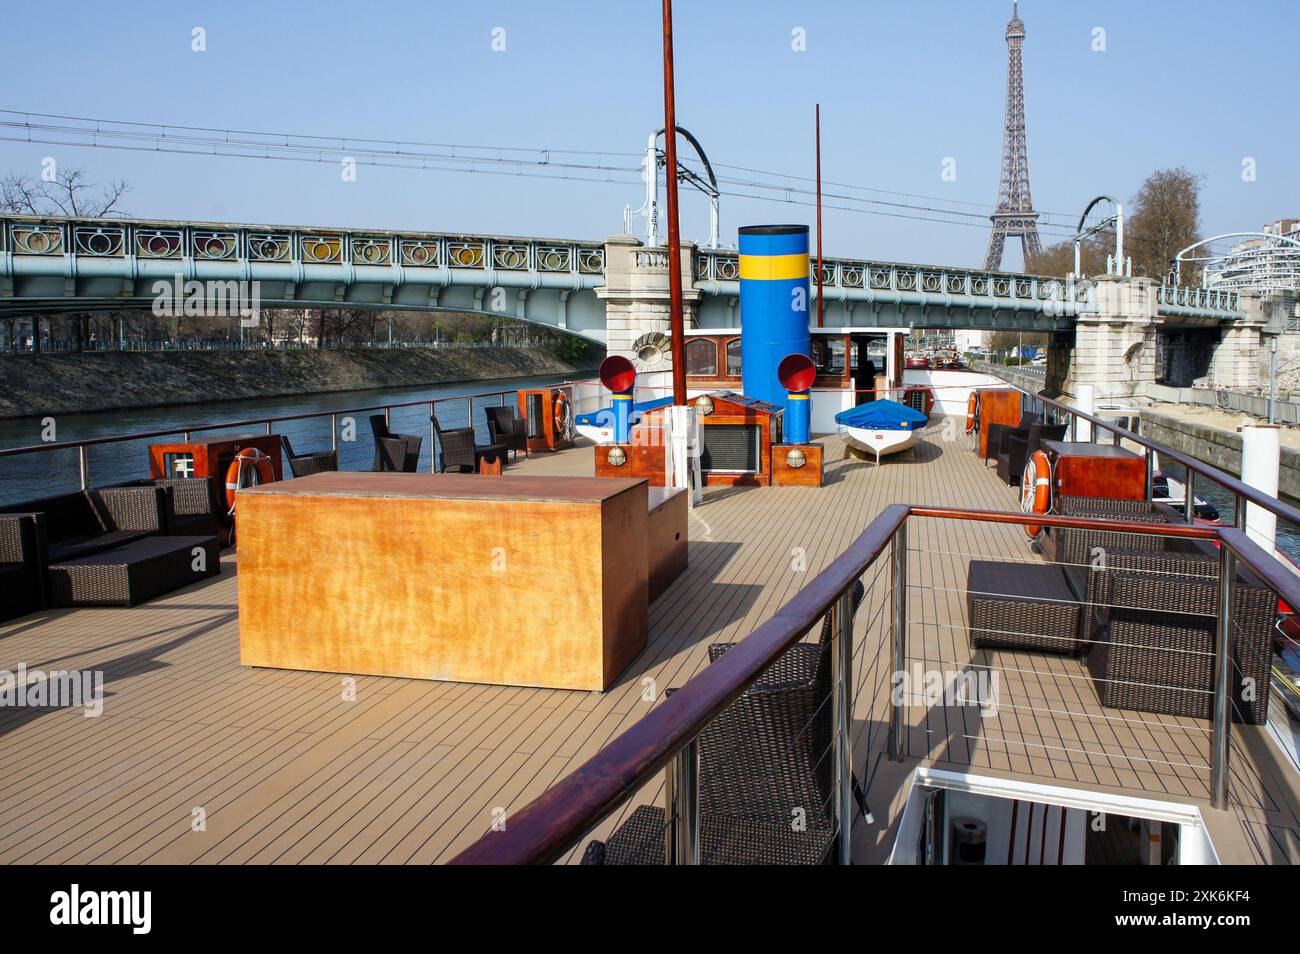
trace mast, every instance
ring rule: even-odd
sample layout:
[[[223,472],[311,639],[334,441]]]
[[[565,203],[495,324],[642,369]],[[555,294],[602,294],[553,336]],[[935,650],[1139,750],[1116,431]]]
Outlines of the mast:
[[[668,265],[670,292],[670,336],[671,340],[673,399],[674,405],[681,406],[686,404],[683,306],[677,176],[675,100],[673,54],[672,0],[663,0],[663,29],[665,144],[668,234]]]
[[[822,252],[822,201],[821,178],[820,121],[820,104],[816,104],[815,113],[816,187],[817,276],[817,324],[819,328],[824,325]]]

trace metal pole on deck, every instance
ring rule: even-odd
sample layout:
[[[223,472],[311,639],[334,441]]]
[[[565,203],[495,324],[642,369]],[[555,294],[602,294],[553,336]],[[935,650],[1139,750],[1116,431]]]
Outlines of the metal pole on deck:
[[[842,592],[834,606],[831,631],[832,697],[835,761],[835,813],[839,836],[839,862],[844,865],[852,865],[852,824],[854,813],[851,735],[852,715],[852,678],[851,673],[853,612],[852,587]]]
[[[820,135],[820,104],[816,104],[815,111],[816,190],[817,265],[817,324],[820,329],[824,324],[823,284],[822,225],[821,162]],[[846,374],[850,365],[849,358],[846,354]]]
[[[906,635],[907,547],[906,534],[907,526],[905,521],[894,534],[891,544],[892,614],[892,672],[895,679],[906,670]],[[903,701],[900,695],[895,695],[891,711],[889,734],[889,756],[892,761],[902,761],[903,755],[902,741],[904,710]],[[891,678],[891,688],[895,684]]]
[[[80,485],[81,489],[85,490],[89,489],[90,472],[89,465],[89,446],[83,443],[79,447],[78,451],[79,455],[79,463]]]
[[[668,266],[670,293],[670,333],[672,357],[673,404],[680,406],[686,405],[686,385],[684,349],[683,301],[677,178],[675,100],[673,49],[672,0],[663,0],[663,36],[666,190],[668,229]]]
[[[1185,509],[1185,520],[1186,524],[1190,525],[1194,523],[1195,515],[1195,494],[1194,490],[1195,472],[1188,467],[1185,471],[1185,484],[1184,491],[1185,501],[1184,505]]]
[[[700,865],[699,842],[700,827],[698,761],[698,740],[692,739],[677,754],[665,774],[665,794],[668,825],[665,834],[665,862],[670,865]]]
[[[1226,809],[1229,780],[1228,765],[1231,723],[1231,701],[1233,626],[1233,607],[1235,599],[1235,556],[1227,543],[1220,543],[1220,577],[1217,628],[1215,643],[1215,673],[1213,706],[1212,773],[1213,806],[1217,809]]]

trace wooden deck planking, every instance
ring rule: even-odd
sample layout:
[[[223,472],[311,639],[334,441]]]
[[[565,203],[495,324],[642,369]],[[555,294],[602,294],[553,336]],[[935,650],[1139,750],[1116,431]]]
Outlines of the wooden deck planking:
[[[878,467],[844,459],[838,442],[830,439],[825,488],[713,489],[691,516],[691,569],[651,608],[651,643],[613,688],[604,694],[357,677],[355,702],[342,701],[343,676],[253,669],[239,666],[235,566],[227,555],[222,577],[134,609],[53,611],[0,626],[0,668],[102,668],[108,694],[103,717],[88,720],[77,710],[0,711],[0,860],[8,862],[425,862],[446,860],[490,828],[494,808],[514,812],[649,711],[642,679],[653,678],[653,701],[706,666],[709,644],[743,638],[849,544],[887,503],[915,502],[983,509],[1011,509],[1016,496],[959,443],[944,444],[936,426],[913,454]],[[907,770],[918,761],[1203,802],[1209,795],[1205,770],[1209,746],[1203,722],[1101,709],[1083,665],[1069,658],[986,650],[974,657],[1002,667],[1001,713],[986,721],[971,707],[908,708]],[[973,662],[966,640],[965,575],[969,558],[1037,561],[1019,527],[918,519],[909,523],[909,653],[927,669],[963,669]],[[888,715],[889,575],[883,558],[867,572],[868,594],[855,626],[855,761],[876,810],[899,799],[902,773],[882,760]],[[1289,857],[1295,829],[1295,780],[1259,762],[1258,745],[1234,746],[1234,815],[1243,842],[1259,861]],[[518,473],[591,473],[589,448],[521,460]],[[606,833],[636,804],[661,797],[655,781],[597,829]],[[889,840],[885,831],[864,833],[865,859],[879,860]],[[207,809],[206,831],[191,831],[191,811]],[[801,573],[793,563],[797,547],[807,565]]]

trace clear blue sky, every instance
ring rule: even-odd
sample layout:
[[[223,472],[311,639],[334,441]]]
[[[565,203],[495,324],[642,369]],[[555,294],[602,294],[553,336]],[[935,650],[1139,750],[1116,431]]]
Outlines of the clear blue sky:
[[[636,152],[662,120],[659,0],[516,2],[96,2],[9,5],[4,108],[93,117],[331,135]],[[678,1],[676,7],[678,115],[716,161],[811,176],[813,103],[822,102],[824,175],[827,179],[989,206],[995,201],[1000,155],[1009,0],[876,0],[871,3]],[[1089,198],[1105,191],[1127,200],[1153,168],[1183,165],[1203,176],[1204,233],[1257,228],[1276,217],[1299,215],[1300,131],[1286,79],[1294,83],[1300,4],[1287,0],[1234,4],[1213,0],[1025,0],[1027,109],[1034,196],[1038,209],[1076,216]],[[42,156],[85,167],[95,179],[125,178],[133,185],[124,207],[138,216],[599,238],[622,230],[622,208],[643,198],[636,186],[361,167],[356,182],[342,182],[337,165],[164,155],[2,142],[0,170],[37,174]],[[829,210],[824,221],[828,254],[971,266],[982,260],[988,230]],[[813,220],[811,208],[723,197],[723,241],[746,223]],[[705,238],[708,208],[702,197],[683,191],[685,237]],[[191,51],[191,29],[206,29],[207,53]],[[807,52],[791,50],[791,30],[806,30]],[[505,28],[506,52],[492,51],[492,28]],[[1242,182],[1241,162],[1256,159],[1257,181]],[[944,157],[956,159],[956,181],[940,178]],[[1095,27],[1105,29],[1106,52],[1092,51]]]

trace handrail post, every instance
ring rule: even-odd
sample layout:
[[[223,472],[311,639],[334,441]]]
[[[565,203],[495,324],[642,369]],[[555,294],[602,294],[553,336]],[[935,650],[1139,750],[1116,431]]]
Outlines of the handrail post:
[[[668,824],[665,833],[665,863],[671,865],[700,865],[699,842],[700,825],[698,771],[698,739],[692,739],[676,754],[665,772],[665,805]]]
[[[852,783],[853,769],[851,740],[852,706],[852,680],[851,673],[853,625],[852,587],[841,593],[833,607],[831,631],[832,701],[835,730],[834,744],[835,754],[835,791],[834,808],[839,835],[839,860],[842,865],[852,865],[852,825],[854,810]]]
[[[89,450],[89,445],[82,443],[78,447],[79,465],[80,487],[83,490],[88,490],[90,485]]]
[[[339,449],[337,413],[330,413],[331,427],[331,449],[337,453]]]
[[[436,412],[435,407],[436,401],[428,401],[429,419],[429,436],[430,458],[430,473],[437,473],[437,455],[436,434],[433,421]]]
[[[907,523],[903,522],[895,532],[891,542],[892,618],[892,673],[891,686],[896,685],[897,679],[906,670],[906,640],[907,542],[906,537]],[[902,696],[895,694],[891,711],[889,735],[889,755],[891,760],[897,762],[902,761],[902,739],[904,712]]]
[[[271,420],[267,420],[265,423],[265,432],[268,436],[273,434],[273,425]]]
[[[1188,467],[1185,471],[1185,482],[1184,491],[1185,499],[1184,503],[1185,509],[1185,523],[1191,526],[1194,522],[1195,516],[1195,494],[1194,490],[1195,472]]]
[[[1233,636],[1232,632],[1236,577],[1235,556],[1226,542],[1220,541],[1220,573],[1216,640],[1215,645],[1215,676],[1213,705],[1212,772],[1213,807],[1224,810],[1227,806],[1229,778],[1228,764],[1231,724],[1231,681]]]
[[[1149,447],[1145,454],[1145,499],[1148,503],[1153,499],[1154,483],[1154,469],[1153,452]]]

